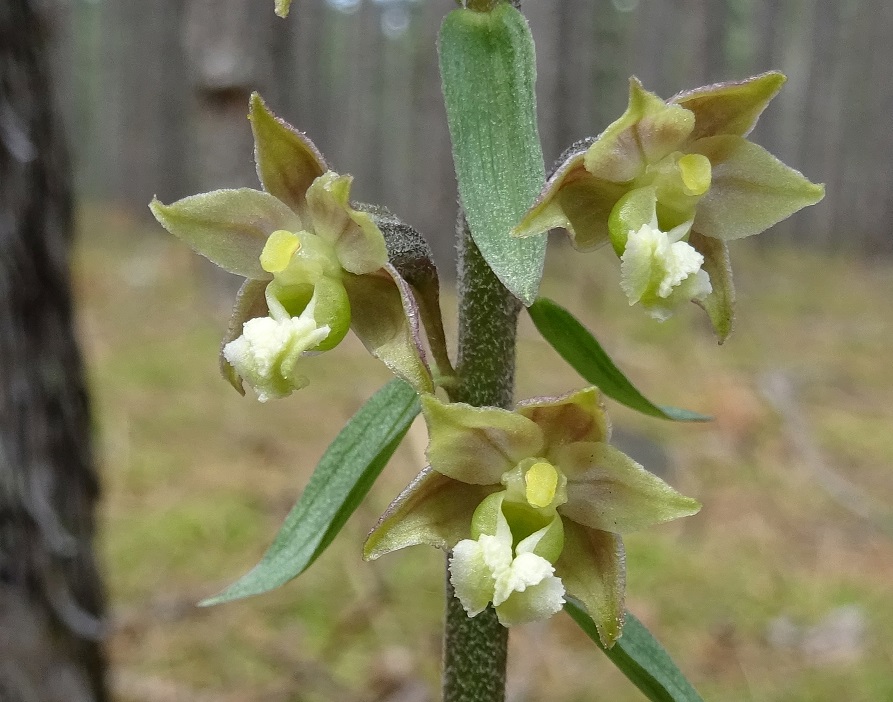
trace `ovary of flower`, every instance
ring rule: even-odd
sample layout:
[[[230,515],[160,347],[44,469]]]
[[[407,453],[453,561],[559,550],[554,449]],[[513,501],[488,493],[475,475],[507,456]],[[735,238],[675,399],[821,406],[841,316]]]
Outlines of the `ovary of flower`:
[[[301,357],[319,344],[328,336],[330,329],[328,325],[318,327],[314,317],[316,298],[315,294],[299,317],[290,317],[276,301],[269,298],[271,316],[251,319],[244,324],[242,334],[223,348],[223,355],[245,381],[255,389],[259,402],[265,402],[271,398],[284,398],[294,390],[305,387],[309,381],[305,376],[296,373],[296,367]]]
[[[690,223],[683,224],[668,232],[663,232],[653,223],[644,225],[637,231],[630,231],[625,249],[621,259],[621,286],[631,305],[641,302],[653,317],[662,321],[668,318],[678,304],[688,300],[701,300],[712,291],[709,275],[701,268],[705,258],[690,245],[680,239],[688,233]]]
[[[500,623],[507,626],[545,619],[558,612],[564,603],[565,590],[560,578],[554,576],[554,568],[549,561],[533,552],[549,527],[543,528],[519,542],[513,553],[511,528],[500,512],[495,535],[482,534],[477,540],[466,539],[458,542],[454,548],[450,561],[451,582],[456,595],[470,618],[482,612],[492,601]]]

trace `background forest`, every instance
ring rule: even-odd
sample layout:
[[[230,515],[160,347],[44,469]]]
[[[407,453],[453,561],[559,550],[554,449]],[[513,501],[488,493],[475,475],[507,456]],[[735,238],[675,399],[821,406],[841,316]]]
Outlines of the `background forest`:
[[[447,278],[452,277],[455,182],[433,43],[448,0],[296,0],[287,21],[274,17],[271,0],[67,0],[54,16],[55,72],[75,163],[79,237],[74,269],[79,328],[90,376],[104,488],[99,546],[110,597],[112,688],[116,700],[420,702],[434,699],[439,663],[442,558],[427,550],[397,554],[369,566],[360,562],[360,543],[389,499],[424,464],[425,428],[418,425],[337,542],[300,580],[269,596],[204,611],[193,606],[250,568],[265,549],[338,427],[388,376],[353,343],[310,366],[311,387],[267,407],[237,395],[217,376],[216,353],[229,299],[208,267],[151,221],[146,205],[155,193],[165,202],[213,188],[256,184],[246,112],[249,92],[259,90],[277,113],[308,133],[338,171],[354,174],[357,199],[386,204],[428,236]],[[571,141],[598,133],[624,110],[630,74],[665,98],[686,88],[778,68],[790,81],[762,119],[753,139],[827,188],[825,200],[757,239],[733,247],[740,301],[736,334],[720,349],[696,308],[660,325],[626,306],[610,256],[551,250],[543,293],[566,301],[646,395],[716,416],[711,425],[678,427],[609,405],[620,447],[705,505],[700,516],[629,539],[629,606],[663,642],[707,700],[893,700],[893,481],[893,372],[888,361],[893,338],[893,79],[893,2],[868,0],[529,0],[523,5],[537,43],[540,126],[547,166]],[[641,699],[565,617],[513,632],[509,695],[514,702]],[[580,382],[523,319],[517,397],[574,389]]]

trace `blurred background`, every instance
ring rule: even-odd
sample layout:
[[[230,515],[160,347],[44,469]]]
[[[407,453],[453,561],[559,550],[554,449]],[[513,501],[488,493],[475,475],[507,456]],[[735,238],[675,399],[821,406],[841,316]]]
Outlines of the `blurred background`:
[[[249,92],[258,89],[275,112],[310,135],[335,170],[354,174],[356,199],[384,204],[427,235],[443,271],[445,316],[455,318],[453,230],[456,193],[434,47],[439,21],[455,5],[447,0],[295,0],[288,20],[275,18],[270,0],[46,0],[57,98],[73,159],[77,231],[73,273],[77,330],[86,363],[102,492],[97,549],[108,600],[111,699],[129,702],[424,701],[437,699],[443,558],[438,552],[415,549],[364,565],[359,556],[362,540],[388,502],[424,464],[425,428],[416,424],[373,491],[330,550],[301,578],[269,596],[209,609],[193,606],[249,569],[263,553],[337,429],[388,376],[353,340],[309,363],[310,388],[267,406],[236,395],[217,375],[216,356],[234,287],[152,221],[146,205],[155,194],[165,202],[218,187],[257,186],[246,114]],[[893,4],[885,0],[528,0],[523,4],[537,44],[540,127],[547,164],[575,139],[596,134],[624,111],[630,74],[663,97],[699,85],[780,68],[790,79],[751,137],[814,181],[827,183],[826,200],[752,241],[735,242],[732,252],[739,294],[737,331],[721,349],[695,306],[661,325],[625,303],[613,254],[575,254],[555,237],[542,290],[578,315],[643,392],[654,400],[712,414],[716,421],[697,426],[662,423],[609,403],[619,447],[705,506],[700,515],[628,538],[629,608],[650,627],[707,700],[803,701],[893,699],[893,368],[889,361],[893,337]],[[644,700],[564,615],[511,633],[510,701]],[[559,394],[584,384],[521,319],[517,395]]]

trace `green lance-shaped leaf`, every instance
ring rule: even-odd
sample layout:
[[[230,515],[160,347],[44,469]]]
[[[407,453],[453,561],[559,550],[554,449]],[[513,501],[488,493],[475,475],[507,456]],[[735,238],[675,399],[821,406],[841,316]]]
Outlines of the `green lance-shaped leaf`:
[[[613,362],[590,332],[568,311],[547,298],[539,298],[528,310],[535,325],[544,338],[584,379],[600,388],[604,394],[625,405],[646,415],[678,421],[709,421],[711,417],[680,408],[656,405],[641,394]]]
[[[201,605],[212,605],[264,593],[281,586],[302,573],[329,545],[362,500],[402,440],[420,409],[417,394],[408,383],[396,378],[370,398],[348,422],[325,452],[300,499],[292,509],[272,544],[257,566],[221,593],[204,601]]]
[[[652,702],[703,702],[701,697],[685,677],[661,645],[641,622],[630,613],[626,613],[622,635],[611,648],[605,648],[601,642],[595,624],[580,603],[568,597],[564,608],[586,634],[595,642],[621,672]]]
[[[544,182],[545,173],[536,122],[535,77],[535,57],[532,37],[525,18],[508,3],[501,3],[488,13],[459,8],[446,17],[440,31],[439,42],[440,67],[460,198],[475,243],[492,269],[506,287],[527,306],[535,300],[542,273],[546,243],[546,235],[520,239],[508,235],[533,202]]]

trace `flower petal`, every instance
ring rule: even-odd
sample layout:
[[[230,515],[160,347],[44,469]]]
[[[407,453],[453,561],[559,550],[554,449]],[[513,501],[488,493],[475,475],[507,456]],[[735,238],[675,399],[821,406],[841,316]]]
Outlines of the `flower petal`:
[[[680,105],[693,112],[695,116],[695,126],[691,136],[692,140],[710,136],[727,135],[745,136],[750,133],[764,109],[780,90],[787,79],[783,73],[772,71],[755,76],[743,81],[719,83],[694,89],[677,94],[668,101]]]
[[[579,441],[594,442],[607,441],[610,435],[610,424],[601,399],[601,393],[595,386],[553,398],[534,398],[520,402],[517,407],[517,413],[533,421],[542,430],[546,443],[545,454],[547,458],[553,450],[562,445]]]
[[[229,343],[241,335],[245,322],[253,318],[266,316],[269,312],[264,293],[267,285],[267,281],[247,279],[242,285],[237,295],[231,314],[227,330],[222,342],[219,357],[220,370],[223,377],[244,397],[245,392],[241,378],[223,354],[223,348]]]
[[[681,494],[618,449],[604,443],[579,442],[561,448],[555,455],[556,464],[568,477],[568,502],[558,508],[559,513],[571,520],[591,528],[623,534],[656,524],[697,513],[701,507],[697,501]]]
[[[726,242],[701,235],[693,231],[689,237],[689,244],[702,254],[704,258],[703,270],[709,275],[712,291],[705,298],[693,300],[706,311],[710,320],[719,343],[723,343],[731,333],[733,327],[735,292],[728,249]]]
[[[471,485],[453,480],[428,467],[421,472],[413,481],[391,504],[369,536],[364,546],[363,556],[365,560],[374,560],[387,553],[413,545],[426,544],[446,551],[455,546],[460,540],[469,538],[472,516],[476,507],[499,486]]]
[[[692,132],[695,124],[695,117],[690,111],[678,105],[667,104],[656,95],[645,90],[637,78],[631,78],[628,109],[619,119],[607,127],[586,152],[584,162],[587,171],[595,177],[616,183],[626,183],[643,174],[647,164],[656,162],[680,148]]]
[[[563,552],[555,566],[556,574],[563,582],[568,594],[580,600],[595,623],[602,643],[607,647],[611,647],[621,634],[625,612],[624,605],[625,577],[625,553],[622,541],[618,535],[593,529],[568,521],[565,526],[565,543]]]
[[[307,209],[306,194],[313,181],[328,170],[322,156],[311,141],[303,134],[271,112],[257,92],[251,95],[249,116],[255,141],[255,158],[258,176],[264,189],[304,217]]]
[[[478,408],[464,403],[442,403],[433,396],[423,396],[422,407],[429,433],[428,459],[434,469],[458,481],[475,484],[499,484],[503,474],[513,468],[523,459],[541,454],[544,447],[543,431],[532,420],[507,410],[491,407]]]
[[[354,210],[350,205],[349,198],[352,176],[342,175],[329,171],[315,180],[307,192],[307,201],[315,233],[334,246],[339,262],[346,271],[359,275],[375,272],[388,262],[388,255],[383,235],[369,213]]]
[[[153,215],[169,232],[182,240],[197,252],[231,273],[259,280],[269,280],[272,276],[261,268],[259,256],[270,234],[279,229],[289,230],[301,225],[298,218],[286,205],[270,194],[252,189],[243,188],[219,190],[187,197],[166,206],[155,198],[150,205]]]
[[[343,281],[349,299],[351,312],[351,328],[371,354],[386,364],[394,373],[408,382],[419,392],[433,392],[433,386],[430,372],[425,362],[421,341],[418,310],[409,287],[388,263],[376,274],[356,275],[345,274]]]
[[[785,165],[763,148],[740,137],[728,135],[701,139],[691,144],[690,151],[708,156],[713,167],[713,177],[710,189],[699,202],[693,228],[703,235],[728,241],[758,234],[806,206],[817,203],[824,195],[824,186],[812,183],[799,172]]]

